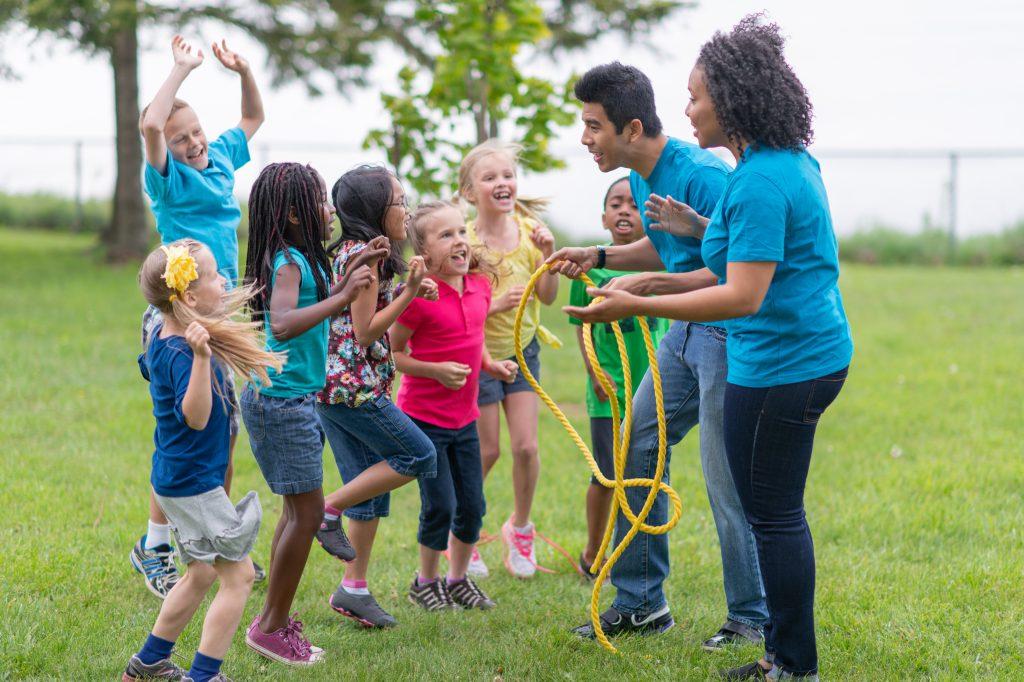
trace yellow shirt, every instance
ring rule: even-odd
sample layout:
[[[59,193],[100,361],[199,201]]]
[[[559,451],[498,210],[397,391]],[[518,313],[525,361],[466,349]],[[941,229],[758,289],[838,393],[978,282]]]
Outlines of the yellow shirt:
[[[544,261],[543,255],[533,242],[531,236],[537,222],[513,213],[513,218],[519,228],[519,243],[512,251],[504,252],[491,249],[480,240],[475,229],[475,221],[469,221],[466,226],[470,244],[483,250],[485,256],[498,264],[498,279],[492,290],[492,301],[503,295],[514,286],[525,286],[534,272]],[[489,315],[485,327],[485,345],[494,360],[510,358],[515,355],[513,331],[516,312],[515,308],[506,311]],[[562,345],[554,335],[540,324],[540,302],[534,294],[525,309],[521,329],[521,338],[524,348],[535,336],[556,348]]]

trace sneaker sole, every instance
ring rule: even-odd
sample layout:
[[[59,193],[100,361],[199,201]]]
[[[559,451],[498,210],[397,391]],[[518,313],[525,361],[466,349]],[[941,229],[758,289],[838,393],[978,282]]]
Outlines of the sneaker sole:
[[[329,596],[328,600],[328,604],[332,610],[354,621],[363,627],[369,629],[384,629],[395,626],[391,625],[379,625],[362,618],[351,612],[343,608],[335,606]]]
[[[755,642],[746,638],[741,636],[733,640],[729,641],[717,646],[702,644],[701,648],[705,651],[714,653],[719,652],[724,652],[735,647],[748,646],[763,645],[763,640],[759,642]]]
[[[307,667],[315,665],[323,660],[323,655],[314,660],[306,661],[297,661],[283,657],[262,647],[253,641],[247,634],[245,640],[246,645],[260,655],[266,658],[282,664],[294,667]]]
[[[157,597],[162,600],[166,599],[166,594],[162,594],[146,577],[145,573],[140,564],[137,564],[137,560],[133,548],[129,556],[130,562],[135,571],[142,575],[145,584],[148,590]]]

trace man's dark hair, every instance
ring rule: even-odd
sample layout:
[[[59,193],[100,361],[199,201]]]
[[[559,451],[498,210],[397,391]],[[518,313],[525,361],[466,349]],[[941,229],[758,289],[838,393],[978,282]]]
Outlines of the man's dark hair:
[[[642,123],[644,136],[655,137],[662,133],[662,125],[656,111],[653,89],[649,78],[637,68],[616,62],[595,67],[587,71],[575,84],[574,91],[576,98],[583,103],[596,103],[602,105],[608,118],[614,125],[617,133],[621,133],[629,122],[636,119]]]

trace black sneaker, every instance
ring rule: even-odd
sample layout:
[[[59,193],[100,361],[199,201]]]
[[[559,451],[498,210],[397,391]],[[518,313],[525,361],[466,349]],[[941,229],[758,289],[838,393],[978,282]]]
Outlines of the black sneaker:
[[[770,669],[766,669],[762,667],[759,661],[754,662],[743,666],[731,669],[720,671],[719,675],[721,679],[732,680],[766,680]]]
[[[329,520],[325,518],[316,534],[316,539],[326,552],[346,562],[350,562],[356,558],[356,554],[344,531],[340,518]]]
[[[606,636],[611,637],[626,633],[651,634],[658,634],[666,632],[675,625],[668,606],[642,618],[635,615],[626,615],[611,607],[600,615],[601,626]],[[593,625],[589,622],[573,629],[572,632],[581,638],[594,639],[595,635]]]
[[[361,595],[349,593],[340,585],[334,594],[329,598],[329,605],[337,612],[356,621],[361,625],[368,628],[386,628],[395,626],[397,622],[394,617],[382,609],[371,594]]]
[[[192,678],[187,676],[186,671],[174,664],[169,658],[161,660],[149,665],[143,663],[137,655],[133,655],[128,664],[122,676],[122,682],[131,682],[137,680],[150,680],[154,679],[167,680],[172,680],[180,682],[191,682]]]
[[[465,579],[458,581],[453,584],[447,586],[447,590],[450,595],[452,600],[458,605],[465,609],[478,609],[487,610],[495,607],[496,603],[487,596],[475,583],[468,575]]]
[[[448,591],[446,581],[442,576],[432,581],[419,585],[418,578],[414,578],[407,593],[409,601],[429,612],[447,610],[455,610],[459,608]]]
[[[763,634],[758,630],[745,624],[729,620],[722,626],[717,633],[702,643],[702,648],[706,651],[714,652],[723,650],[735,643],[763,644]]]
[[[264,582],[267,576],[264,568],[260,565],[257,562],[253,561],[254,575],[254,584],[258,584]]]
[[[160,599],[164,599],[180,578],[174,559],[174,551],[170,545],[163,544],[151,549],[145,549],[145,535],[135,545],[130,553],[130,561],[133,568],[143,576],[148,589]]]

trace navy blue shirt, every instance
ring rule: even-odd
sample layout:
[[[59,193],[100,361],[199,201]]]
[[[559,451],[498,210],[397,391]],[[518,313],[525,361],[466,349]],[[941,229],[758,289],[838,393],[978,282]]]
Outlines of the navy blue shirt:
[[[709,268],[724,284],[729,262],[773,262],[778,263],[760,310],[756,314],[726,321],[728,368],[728,382],[748,387],[767,387],[811,380],[848,367],[854,349],[838,283],[839,267],[837,242],[818,162],[804,150],[755,149],[747,147],[730,179],[721,201],[711,218],[703,242],[704,258]]]
[[[658,253],[668,272],[690,272],[705,267],[701,254],[701,241],[695,238],[685,238],[649,229],[650,220],[645,214],[645,203],[652,193],[664,197],[669,196],[690,206],[701,216],[710,217],[724,190],[730,173],[730,167],[713,154],[693,144],[669,137],[655,167],[646,179],[634,170],[630,174],[630,185],[633,198],[642,218],[644,229]]]
[[[187,426],[182,410],[182,402],[189,384],[194,354],[182,335],[159,338],[163,328],[161,324],[153,331],[147,351],[139,357],[140,370],[149,381],[156,425],[154,436],[155,448],[152,461],[151,483],[157,494],[167,497],[184,497],[198,495],[223,485],[228,463],[230,430],[226,399],[222,400],[214,387],[211,413],[205,429],[196,430]],[[211,366],[222,395],[228,395],[223,373],[216,361],[211,360]]]

